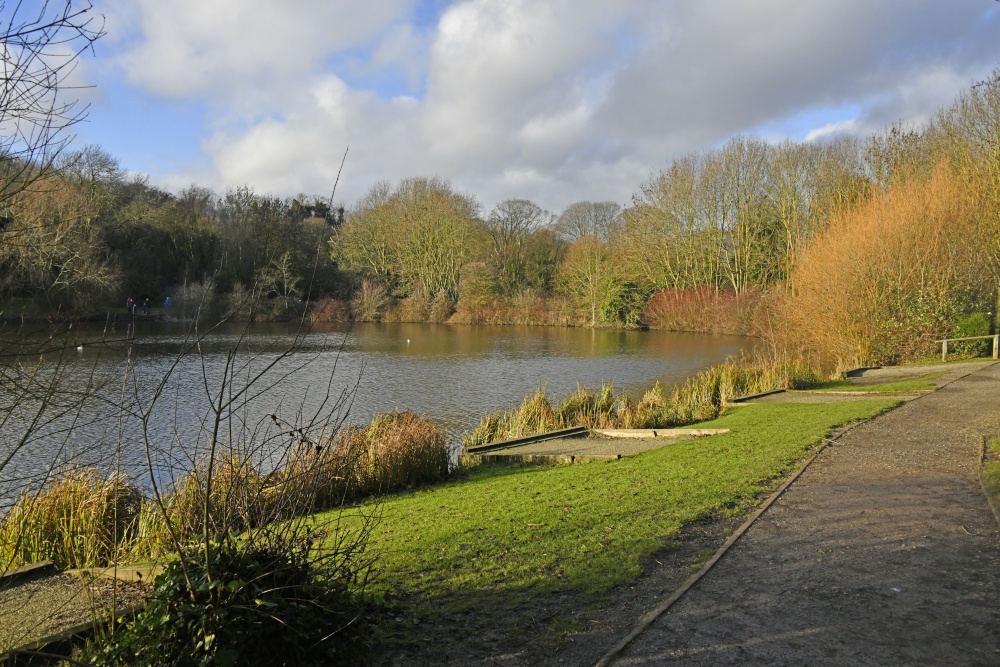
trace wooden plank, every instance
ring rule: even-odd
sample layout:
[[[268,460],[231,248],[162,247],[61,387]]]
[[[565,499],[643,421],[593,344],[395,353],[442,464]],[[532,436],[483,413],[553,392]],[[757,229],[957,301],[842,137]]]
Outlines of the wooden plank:
[[[46,576],[56,574],[57,571],[53,561],[43,561],[23,566],[0,573],[0,585],[7,585],[16,583],[25,579],[37,576]]]
[[[580,426],[543,433],[484,444],[465,448],[466,453],[482,453],[498,449],[502,449],[554,439],[585,435],[589,433],[589,428]]]
[[[662,429],[593,429],[593,433],[615,438],[644,438],[667,437],[701,437],[715,435],[729,432],[729,429],[694,429],[672,428],[666,428]]]
[[[995,335],[986,335],[982,336],[978,336],[958,338],[953,338],[934,341],[937,343],[943,343],[961,341],[977,340],[988,339],[992,339],[996,337]]]
[[[785,392],[785,389],[776,389],[773,390],[732,398],[725,401],[724,406],[725,407],[744,404],[753,399],[768,396],[774,394]]]

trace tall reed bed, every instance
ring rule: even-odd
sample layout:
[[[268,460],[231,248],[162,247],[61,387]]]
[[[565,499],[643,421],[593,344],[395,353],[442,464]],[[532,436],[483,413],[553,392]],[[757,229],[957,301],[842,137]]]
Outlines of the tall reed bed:
[[[616,394],[611,383],[605,384],[598,390],[582,387],[555,403],[549,399],[544,388],[539,388],[515,408],[497,411],[484,417],[476,428],[463,439],[463,445],[467,447],[563,428],[582,426],[590,428],[666,428],[716,418],[727,401],[740,396],[778,389],[799,388],[820,382],[820,376],[802,362],[788,361],[769,363],[728,361],[706,370],[682,384],[669,390],[658,383],[637,400],[626,392]]]
[[[449,474],[449,453],[443,431],[427,417],[406,411],[376,416],[368,426],[351,426],[313,442],[302,441],[274,470],[266,472],[248,456],[230,454],[213,462],[210,470],[207,460],[194,467],[162,495],[159,503],[144,495],[136,485],[120,475],[102,476],[93,470],[69,472],[38,492],[24,494],[0,522],[0,571],[41,560],[52,560],[60,567],[92,567],[157,557],[205,536],[244,531],[412,485],[444,479]]]
[[[23,494],[0,524],[0,571],[22,564],[51,559],[58,567],[81,567],[115,561],[137,537],[140,516],[145,500],[137,487],[118,474],[103,478],[92,470],[71,471],[41,492]]]

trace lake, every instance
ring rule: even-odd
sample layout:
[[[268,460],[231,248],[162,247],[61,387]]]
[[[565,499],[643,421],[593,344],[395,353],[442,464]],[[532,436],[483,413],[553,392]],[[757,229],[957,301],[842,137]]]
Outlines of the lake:
[[[231,402],[222,413],[220,439],[227,442],[245,441],[252,433],[262,452],[289,435],[297,423],[328,415],[355,423],[394,409],[410,409],[439,421],[454,444],[489,411],[518,404],[525,395],[544,385],[550,397],[561,397],[580,385],[597,386],[606,381],[639,395],[658,381],[670,386],[753,346],[749,338],[645,331],[597,330],[579,328],[405,324],[314,325],[307,333],[287,324],[226,325],[202,334],[197,344],[188,324],[150,321],[83,329],[64,352],[49,355],[45,372],[62,372],[60,386],[75,392],[63,400],[65,412],[41,427],[0,474],[8,481],[41,475],[52,462],[119,467],[138,476],[146,466],[146,443],[161,475],[187,466],[199,455],[216,423],[206,416],[209,402]],[[10,452],[31,413],[23,411],[4,427],[3,446]],[[91,395],[80,407],[71,398],[80,392]],[[263,374],[244,394],[241,390],[256,374]]]

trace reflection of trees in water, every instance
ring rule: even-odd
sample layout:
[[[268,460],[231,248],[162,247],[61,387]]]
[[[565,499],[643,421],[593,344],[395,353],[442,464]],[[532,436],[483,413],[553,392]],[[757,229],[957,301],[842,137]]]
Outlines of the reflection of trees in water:
[[[357,389],[348,414],[352,423],[367,422],[373,415],[401,408],[429,414],[443,426],[454,444],[486,413],[515,404],[541,384],[555,396],[570,393],[580,384],[597,386],[609,380],[619,389],[642,392],[658,380],[669,386],[749,346],[745,339],[656,332],[529,327],[503,327],[408,324],[388,325],[364,324],[351,328],[325,327],[299,339],[298,350],[275,368],[228,413],[223,443],[232,443],[235,434],[259,432],[271,423],[266,416],[276,413],[293,424],[300,410],[309,415],[324,400],[327,377],[334,374],[333,393]],[[122,331],[82,330],[84,351],[76,352],[76,339],[65,342],[63,351],[46,356],[37,381],[58,382],[63,391],[59,411],[48,405],[49,421],[35,428],[0,480],[0,497],[10,499],[9,489],[43,480],[55,457],[59,465],[118,467],[142,480],[147,478],[143,440],[148,435],[156,474],[165,477],[202,455],[207,441],[207,388],[219,386],[229,351],[237,347],[237,361],[249,361],[231,378],[234,388],[279,355],[294,335],[286,324],[255,324],[246,335],[242,326],[222,327],[203,339],[190,355],[177,361],[187,339],[180,324],[141,323],[128,357]],[[0,430],[0,447],[9,452],[16,433],[26,425],[35,404],[22,399],[16,411],[9,408],[14,392],[4,391],[4,413],[13,427]],[[159,398],[159,409],[143,421],[139,409],[148,402],[160,381],[176,362]],[[271,433],[275,452],[285,442]],[[7,358],[2,368],[15,368],[14,359]]]

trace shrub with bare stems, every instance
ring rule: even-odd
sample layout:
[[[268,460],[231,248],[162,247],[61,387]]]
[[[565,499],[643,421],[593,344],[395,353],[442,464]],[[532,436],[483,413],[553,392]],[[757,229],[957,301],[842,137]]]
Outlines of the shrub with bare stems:
[[[933,352],[935,340],[947,336],[964,313],[993,310],[996,277],[987,254],[980,250],[990,245],[995,224],[984,218],[980,194],[942,166],[925,179],[907,181],[857,207],[841,211],[804,252],[792,277],[791,331],[824,366],[836,373],[856,366],[892,364]]]

